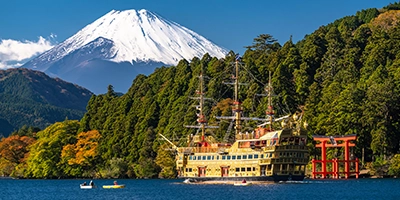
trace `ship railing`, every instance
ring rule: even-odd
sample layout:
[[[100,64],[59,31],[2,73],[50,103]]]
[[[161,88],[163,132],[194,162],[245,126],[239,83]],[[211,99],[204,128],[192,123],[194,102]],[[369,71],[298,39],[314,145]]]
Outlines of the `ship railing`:
[[[291,171],[283,170],[285,171],[281,171],[276,174],[279,175],[287,175],[291,174],[296,175],[304,175],[304,172],[302,171]]]
[[[271,164],[271,159],[269,158],[265,159],[263,159],[259,160],[259,163],[260,165]]]
[[[292,150],[308,150],[306,146],[292,145],[284,145],[282,146],[277,146],[276,149],[279,150],[291,149]]]
[[[276,146],[266,146],[261,148],[265,151],[274,151],[276,148]]]
[[[226,152],[225,150],[229,148],[221,147],[181,147],[183,148],[178,148],[178,153],[190,154],[195,153],[222,153]]]
[[[271,163],[276,164],[288,163],[289,164],[295,164],[308,163],[308,158],[278,158],[272,161],[271,162]]]

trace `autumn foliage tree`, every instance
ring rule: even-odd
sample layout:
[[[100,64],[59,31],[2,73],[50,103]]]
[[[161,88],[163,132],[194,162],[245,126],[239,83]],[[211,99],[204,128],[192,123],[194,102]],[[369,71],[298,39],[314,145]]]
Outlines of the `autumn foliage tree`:
[[[28,146],[34,143],[36,139],[26,136],[13,135],[2,139],[0,143],[0,176],[19,176],[23,175],[17,172],[24,170],[25,162],[29,154]]]
[[[61,154],[61,158],[63,162],[67,162],[72,168],[68,168],[67,173],[70,172],[70,175],[78,176],[82,175],[86,172],[93,173],[95,169],[93,167],[96,163],[99,158],[98,145],[99,140],[101,136],[97,130],[91,130],[93,131],[83,132],[79,133],[77,137],[77,142],[74,144],[68,144],[63,147]]]

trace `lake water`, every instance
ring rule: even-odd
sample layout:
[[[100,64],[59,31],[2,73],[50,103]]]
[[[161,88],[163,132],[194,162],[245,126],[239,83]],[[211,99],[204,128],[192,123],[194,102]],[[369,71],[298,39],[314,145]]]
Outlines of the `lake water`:
[[[374,199],[383,199],[388,200],[393,199],[400,200],[400,179],[363,179],[341,180],[309,180],[297,183],[285,183],[283,184],[275,183],[242,187],[230,185],[205,185],[183,184],[181,180],[140,180],[118,179],[118,183],[127,185],[122,189],[104,189],[100,187],[103,185],[109,185],[113,183],[113,180],[94,180],[94,183],[99,187],[95,189],[84,190],[79,188],[79,184],[85,181],[89,184],[89,180],[26,180],[0,179],[0,200],[23,200],[25,199],[34,200],[38,199],[43,200],[51,199],[52,200],[87,199],[123,200],[127,199],[148,200],[182,199],[183,200],[209,200],[214,199],[219,200],[278,199],[305,199],[309,200],[316,199],[360,199],[365,200]]]

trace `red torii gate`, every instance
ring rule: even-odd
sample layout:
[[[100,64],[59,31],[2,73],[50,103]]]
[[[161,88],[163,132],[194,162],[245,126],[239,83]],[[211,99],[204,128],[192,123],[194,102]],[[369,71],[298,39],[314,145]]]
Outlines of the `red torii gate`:
[[[312,159],[312,178],[315,179],[317,174],[321,174],[323,178],[327,178],[327,174],[332,174],[332,178],[336,179],[339,178],[339,174],[344,174],[346,179],[352,174],[356,174],[355,175],[357,179],[359,175],[359,161],[357,157],[355,160],[350,160],[349,152],[349,148],[355,146],[355,144],[349,141],[356,141],[356,135],[331,136],[323,136],[313,135],[313,140],[321,143],[316,144],[316,148],[321,148],[322,160],[318,160]],[[326,160],[326,147],[345,147],[345,160],[339,160],[335,158],[331,160]],[[339,172],[339,163],[344,163],[345,168],[344,172]],[[316,163],[322,163],[322,171],[317,171],[316,167]],[[327,172],[327,163],[332,163],[332,171]],[[355,163],[355,171],[351,172],[350,169],[350,163]]]

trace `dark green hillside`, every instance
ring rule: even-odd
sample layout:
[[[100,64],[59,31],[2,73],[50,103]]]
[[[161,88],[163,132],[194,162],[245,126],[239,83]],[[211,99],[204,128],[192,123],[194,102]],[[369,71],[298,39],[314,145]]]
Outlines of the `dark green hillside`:
[[[0,134],[7,136],[11,132],[20,128],[24,125],[33,126],[43,128],[57,121],[62,121],[66,119],[80,119],[86,110],[87,103],[92,93],[89,91],[76,85],[57,79],[51,78],[41,72],[21,68],[21,69],[0,70],[0,122],[2,125],[0,129]]]

